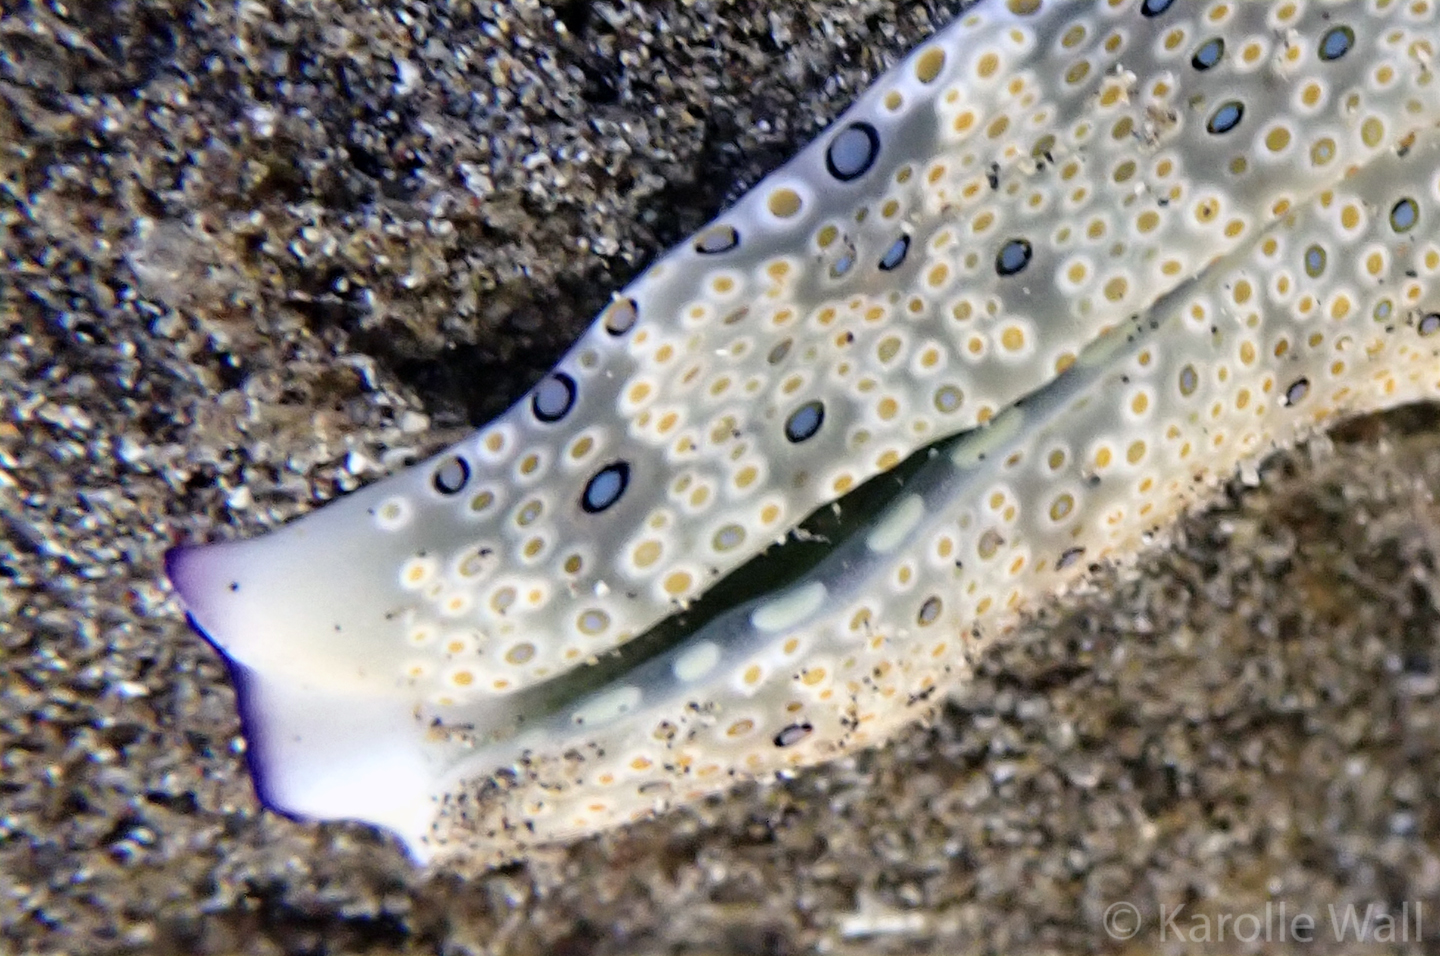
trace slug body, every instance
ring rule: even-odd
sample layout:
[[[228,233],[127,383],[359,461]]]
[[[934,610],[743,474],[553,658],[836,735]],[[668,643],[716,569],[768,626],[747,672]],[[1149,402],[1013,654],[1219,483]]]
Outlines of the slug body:
[[[929,714],[981,645],[1100,561],[1124,558],[1236,466],[1342,415],[1433,395],[1440,381],[1440,246],[1430,240],[1440,216],[1440,87],[1432,73],[1438,13],[1426,2],[989,2],[969,10],[885,76],[822,136],[710,226],[626,287],[548,377],[510,411],[457,447],[259,539],[173,551],[167,566],[195,624],[225,655],[236,675],[258,788],[270,806],[309,817],[366,819],[397,831],[415,856],[503,862],[534,844],[585,834],[759,776],[849,753]],[[653,629],[817,510],[918,453],[926,457],[883,509],[792,583],[742,602],[687,635],[655,638]]]

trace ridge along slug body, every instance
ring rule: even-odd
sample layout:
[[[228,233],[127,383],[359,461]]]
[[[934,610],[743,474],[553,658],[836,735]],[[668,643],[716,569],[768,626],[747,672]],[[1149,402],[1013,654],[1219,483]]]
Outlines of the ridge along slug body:
[[[532,394],[467,442],[258,540],[171,552],[168,569],[195,623],[226,655],[237,677],[258,786],[270,806],[313,817],[366,819],[396,829],[417,857],[463,853],[498,863],[537,843],[592,831],[753,776],[846,753],[922,716],[961,674],[976,644],[1098,560],[1121,555],[1236,463],[1335,415],[1427,395],[1435,382],[1431,277],[1440,262],[1421,225],[1436,222],[1434,5],[1381,0],[1317,3],[995,2],[968,11],[884,77],[824,135],[710,226],[630,284]],[[646,631],[823,505],[938,439],[966,430],[878,519],[786,591],[739,607],[619,675],[594,659]]]

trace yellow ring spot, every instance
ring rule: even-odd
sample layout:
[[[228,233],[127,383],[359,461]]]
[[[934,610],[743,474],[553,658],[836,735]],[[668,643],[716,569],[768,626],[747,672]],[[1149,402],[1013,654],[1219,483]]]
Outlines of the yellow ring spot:
[[[770,194],[767,205],[772,215],[782,219],[792,217],[800,211],[802,204],[799,194],[790,188],[780,188]]]
[[[1063,493],[1054,500],[1050,506],[1049,513],[1052,520],[1059,522],[1069,515],[1073,510],[1075,502],[1073,496],[1068,493]]]
[[[660,558],[663,548],[661,542],[653,539],[649,539],[636,546],[633,555],[633,559],[636,566],[642,568],[647,568],[654,564]]]
[[[728,737],[738,737],[749,733],[754,727],[754,721],[748,718],[735,721],[726,731]]]
[[[946,60],[946,56],[943,50],[938,47],[931,47],[922,52],[916,61],[915,70],[916,77],[923,83],[931,83],[937,78],[944,67]]]

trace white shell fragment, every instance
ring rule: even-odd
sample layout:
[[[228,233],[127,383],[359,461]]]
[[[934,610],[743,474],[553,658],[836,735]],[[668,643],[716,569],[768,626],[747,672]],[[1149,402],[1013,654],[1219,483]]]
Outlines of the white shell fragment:
[[[868,746],[927,714],[963,675],[977,647],[1098,563],[1132,556],[1151,533],[1241,464],[1340,416],[1433,395],[1440,387],[1440,83],[1433,72],[1439,15],[1434,5],[1358,0],[1307,3],[990,0],[968,11],[886,75],[811,146],[621,292],[553,371],[503,417],[428,463],[373,485],[261,539],[172,552],[168,569],[194,621],[234,665],[262,794],[273,807],[317,818],[361,818],[395,829],[416,856],[503,862],[533,845],[592,832],[731,785]],[[960,434],[815,567],[710,619],[691,635],[636,641],[816,511],[941,439]]]

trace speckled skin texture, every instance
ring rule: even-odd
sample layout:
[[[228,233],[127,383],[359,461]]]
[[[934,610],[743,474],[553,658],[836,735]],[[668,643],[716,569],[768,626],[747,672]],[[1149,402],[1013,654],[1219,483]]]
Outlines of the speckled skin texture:
[[[1246,455],[1291,444],[1309,425],[1434,394],[1440,248],[1429,242],[1440,97],[1431,72],[1435,11],[1426,4],[1332,0],[1324,4],[997,1],[966,11],[885,74],[808,147],[625,287],[540,384],[502,416],[439,455],[260,537],[174,549],[165,568],[193,623],[231,663],[257,788],[270,808],[310,819],[357,819],[396,831],[419,860],[506,861],[725,789],[856,751],[933,714],[936,699],[966,679],[973,651],[1097,563],[1127,557]],[[769,577],[745,563],[822,504],[937,438],[989,422],[915,474],[913,487],[886,508],[839,500],[822,515],[855,513],[863,526],[793,588],[730,598],[730,610],[641,663],[651,628],[707,592]],[[1155,337],[1129,364],[1115,346],[1130,338],[1129,316]]]
[[[610,8],[566,8],[575,36],[556,49],[550,14],[525,5],[505,10],[506,31],[533,44],[503,57],[478,26],[442,28],[411,10],[430,33],[470,37],[480,52],[467,70],[446,63],[426,97],[474,101],[466,118],[420,128],[435,108],[392,103],[396,56],[418,60],[424,45],[397,24],[395,9],[287,9],[237,25],[231,12],[69,8],[71,21],[36,9],[6,20],[0,135],[6,189],[26,198],[23,219],[1,206],[10,280],[0,292],[4,352],[4,608],[0,839],[4,948],[78,951],[637,950],[1119,949],[1099,920],[1111,901],[1253,913],[1271,897],[1314,908],[1333,902],[1440,901],[1437,849],[1436,514],[1426,486],[1440,479],[1440,449],[1428,409],[1367,420],[1264,471],[1263,482],[1183,526],[1179,541],[988,658],[964,702],[882,751],[471,879],[414,873],[394,843],[360,825],[303,826],[258,811],[238,749],[233,697],[217,657],[185,629],[159,579],[163,547],[233,521],[253,531],[258,510],[286,517],[355,483],[342,469],[349,448],[371,458],[412,443],[426,414],[438,444],[499,409],[544,368],[642,258],[680,238],[810,137],[881,66],[930,31],[923,8],[813,3],[775,20],[759,5],[622,7],[631,24],[621,42],[600,28]],[[611,176],[603,159],[525,173],[526,146],[477,164],[497,189],[452,235],[426,235],[427,183],[481,157],[487,124],[529,124],[537,140],[605,139],[583,124],[595,114],[650,130]],[[408,150],[442,137],[460,151],[405,185]],[[619,48],[632,58],[618,101],[587,103],[583,87],[603,95]],[[260,92],[277,104],[276,137],[258,138],[248,114]],[[128,223],[141,214],[183,224],[136,245]],[[491,73],[523,83],[526,101],[496,100]],[[500,287],[467,300],[464,289],[500,275]],[[375,289],[375,306],[333,284]],[[663,43],[634,35],[665,20]],[[573,82],[539,65],[577,64]]]

